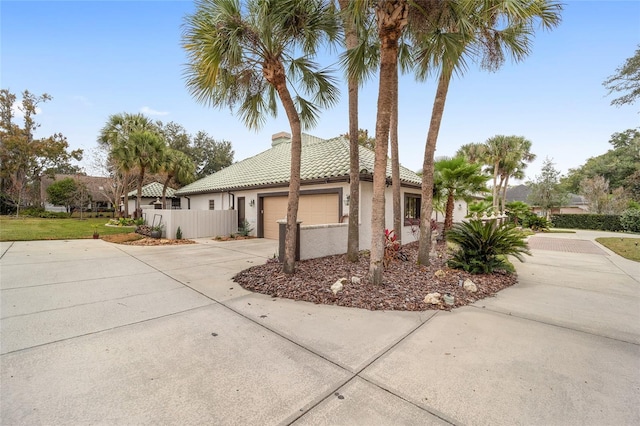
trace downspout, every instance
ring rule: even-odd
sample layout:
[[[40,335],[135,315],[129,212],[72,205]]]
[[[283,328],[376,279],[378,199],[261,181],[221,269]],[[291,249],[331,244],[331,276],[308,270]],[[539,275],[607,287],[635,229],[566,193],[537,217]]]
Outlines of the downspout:
[[[188,196],[184,196],[184,198],[186,198],[188,202],[188,206],[187,210],[190,210],[190,197]]]

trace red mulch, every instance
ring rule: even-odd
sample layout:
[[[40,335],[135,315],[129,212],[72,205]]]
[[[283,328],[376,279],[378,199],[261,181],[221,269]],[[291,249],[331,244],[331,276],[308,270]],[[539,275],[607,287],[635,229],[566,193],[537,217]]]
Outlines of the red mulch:
[[[442,295],[449,293],[455,296],[455,307],[463,306],[484,298],[495,295],[499,291],[516,283],[517,275],[499,272],[492,274],[472,275],[463,271],[447,268],[446,263],[448,256],[444,241],[436,245],[437,256],[431,256],[431,266],[417,266],[417,253],[418,243],[414,242],[403,246],[401,251],[408,257],[408,261],[394,260],[384,272],[383,285],[379,286],[374,285],[366,278],[369,266],[368,252],[362,252],[358,263],[347,262],[345,254],[296,262],[296,273],[290,276],[281,272],[281,263],[271,262],[241,271],[233,280],[248,290],[272,296],[323,304],[360,308],[372,310],[394,310],[421,311],[429,309],[450,310],[449,305],[430,305],[423,301],[426,294],[437,292]],[[476,284],[478,291],[474,293],[466,291],[459,283],[469,278]],[[338,279],[347,278],[343,290],[334,295],[330,288]],[[361,278],[360,283],[355,284],[350,281],[353,276]],[[445,275],[439,278],[435,276],[437,270],[442,270]]]

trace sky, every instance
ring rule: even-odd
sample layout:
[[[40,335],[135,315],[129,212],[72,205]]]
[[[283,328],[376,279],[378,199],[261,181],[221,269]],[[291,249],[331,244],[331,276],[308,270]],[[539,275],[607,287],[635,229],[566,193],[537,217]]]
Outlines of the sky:
[[[0,87],[18,95],[25,89],[38,95],[48,93],[54,99],[41,105],[36,119],[41,125],[36,134],[38,138],[61,132],[67,138],[71,149],[83,148],[86,157],[80,165],[90,172],[88,160],[99,132],[112,114],[142,112],[152,119],[181,124],[191,135],[202,130],[217,140],[231,141],[237,162],[270,148],[272,134],[290,130],[285,114],[281,111],[276,118],[269,118],[259,131],[248,130],[230,109],[215,109],[197,102],[186,88],[184,74],[187,58],[180,42],[185,16],[195,11],[194,1],[61,1],[1,0],[0,5]],[[526,171],[528,181],[536,178],[546,157],[551,159],[562,174],[583,164],[588,158],[603,154],[611,147],[608,141],[613,133],[640,126],[640,105],[613,107],[602,82],[634,54],[640,43],[640,0],[622,1],[607,0],[597,1],[565,0],[561,26],[551,31],[537,30],[530,56],[520,63],[506,62],[498,72],[489,73],[472,64],[464,75],[453,79],[450,86],[435,156],[452,156],[462,144],[484,141],[498,134],[523,136],[532,141],[532,152],[538,156]],[[399,82],[399,150],[401,164],[415,171],[422,168],[426,137],[436,85],[435,78],[419,83],[410,75],[404,75]],[[341,98],[334,108],[322,112],[318,125],[306,133],[329,139],[347,132],[348,126],[347,90],[343,72],[336,67],[335,74],[340,80]],[[374,135],[378,80],[375,76],[362,87],[360,95],[360,126]],[[326,56],[327,64],[335,59]]]

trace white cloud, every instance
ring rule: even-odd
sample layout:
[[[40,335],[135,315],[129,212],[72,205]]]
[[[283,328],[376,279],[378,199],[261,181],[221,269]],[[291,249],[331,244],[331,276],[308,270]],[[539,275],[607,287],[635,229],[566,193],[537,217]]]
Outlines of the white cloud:
[[[151,108],[147,106],[143,106],[140,111],[144,114],[161,116],[165,116],[169,114],[169,112],[165,111],[158,111]]]
[[[15,100],[11,108],[15,119],[21,120],[24,119],[24,114],[22,108],[22,103],[23,102]],[[42,109],[40,107],[36,107],[34,116],[42,113]]]
[[[74,95],[76,96],[72,96],[72,99],[88,107],[92,106],[92,103],[85,97],[81,95]]]

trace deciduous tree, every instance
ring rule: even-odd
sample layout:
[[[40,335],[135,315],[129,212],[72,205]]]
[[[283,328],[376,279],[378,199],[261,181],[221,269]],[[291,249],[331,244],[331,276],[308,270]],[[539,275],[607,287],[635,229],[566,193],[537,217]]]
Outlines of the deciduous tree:
[[[603,84],[608,90],[608,94],[616,93],[621,95],[611,101],[611,105],[620,106],[628,104],[633,104],[640,96],[640,44],[634,55],[626,60],[622,66],[616,69],[616,73],[605,80]]]

